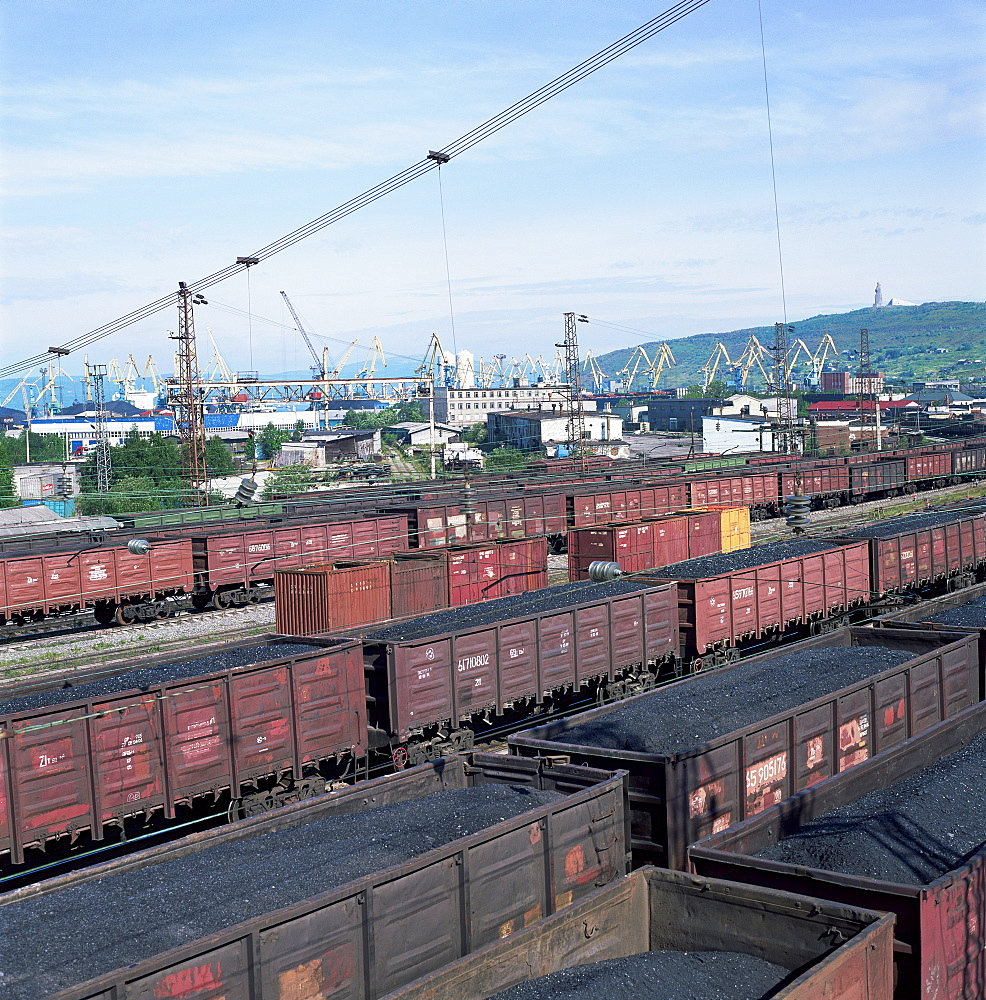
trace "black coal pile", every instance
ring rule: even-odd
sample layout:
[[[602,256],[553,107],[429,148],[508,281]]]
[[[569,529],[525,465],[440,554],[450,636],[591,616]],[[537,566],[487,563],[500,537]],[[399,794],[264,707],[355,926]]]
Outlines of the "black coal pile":
[[[926,529],[965,520],[977,513],[963,510],[961,511],[937,511],[911,516],[892,518],[859,528],[840,533],[847,537],[858,538],[885,538],[908,532]]]
[[[912,658],[911,653],[879,646],[834,646],[772,657],[760,662],[747,662],[728,669],[701,674],[685,682],[673,684],[581,723],[556,733],[553,738],[564,743],[658,754],[680,753],[883,672]]]
[[[757,1000],[768,994],[790,973],[783,967],[743,953],[698,951],[694,952],[654,951],[561,970],[535,980],[520,984],[498,994],[489,1000]]]
[[[974,602],[940,612],[923,620],[928,622],[977,628],[986,626],[986,597]]]
[[[298,643],[268,643],[225,651],[194,659],[160,664],[128,671],[75,686],[69,686],[0,702],[0,715],[30,711],[55,705],[104,697],[121,691],[152,688],[163,684],[272,660],[294,657],[320,650],[320,646]]]
[[[816,818],[796,832],[758,854],[767,859],[909,885],[925,885],[962,866],[983,848],[986,837],[986,810],[982,809],[986,790],[986,733],[982,733],[959,751],[902,780]]]
[[[559,793],[505,785],[488,784],[460,790],[447,790],[422,798],[314,822],[216,846],[130,872],[122,872],[0,908],[0,995],[6,1000],[39,1000],[57,991],[308,898],[371,873],[381,871],[510,818],[563,798]],[[38,928],[44,928],[44,947],[37,947]]]
[[[615,596],[623,596],[647,589],[652,585],[619,580],[609,583],[575,582],[509,596],[470,606],[447,609],[369,633],[366,638],[384,641],[397,641],[415,639],[470,629],[516,618],[533,616]]]
[[[784,560],[813,554],[838,548],[834,543],[802,539],[789,539],[756,545],[750,548],[696,558],[647,571],[647,575],[673,579],[700,579],[752,568]]]

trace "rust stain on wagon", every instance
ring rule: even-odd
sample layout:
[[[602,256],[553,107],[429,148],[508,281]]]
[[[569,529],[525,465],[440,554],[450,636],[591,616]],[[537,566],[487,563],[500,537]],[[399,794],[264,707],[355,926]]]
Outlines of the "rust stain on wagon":
[[[199,993],[219,989],[223,987],[221,963],[217,962],[190,967],[164,976],[155,988],[155,996],[161,1000],[181,1000]]]

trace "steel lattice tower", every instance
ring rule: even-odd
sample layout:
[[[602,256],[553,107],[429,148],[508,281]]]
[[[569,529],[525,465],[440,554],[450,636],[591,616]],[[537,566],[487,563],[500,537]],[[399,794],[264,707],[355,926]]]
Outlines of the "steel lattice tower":
[[[582,376],[577,337],[577,320],[582,318],[571,312],[565,312],[564,316],[565,326],[565,335],[563,344],[555,345],[564,348],[565,354],[568,411],[568,447],[570,455],[584,460],[585,423],[582,396]]]
[[[177,343],[175,377],[169,387],[168,400],[174,412],[176,427],[181,441],[183,476],[190,489],[188,504],[193,507],[209,501],[200,489],[207,479],[205,455],[204,399],[197,359],[194,325],[193,304],[207,304],[201,295],[192,293],[183,282],[179,282],[179,316],[178,333],[171,336]]]
[[[97,492],[105,496],[110,492],[112,476],[112,464],[107,437],[104,382],[108,370],[106,365],[91,365],[87,364],[87,378],[91,380],[95,413],[95,426],[97,442],[96,449],[96,480]]]
[[[775,323],[775,342],[773,351],[774,373],[777,396],[781,451],[787,454],[791,452],[792,448],[796,411],[789,390],[790,369],[789,364],[788,335],[794,332],[794,328],[784,323]]]

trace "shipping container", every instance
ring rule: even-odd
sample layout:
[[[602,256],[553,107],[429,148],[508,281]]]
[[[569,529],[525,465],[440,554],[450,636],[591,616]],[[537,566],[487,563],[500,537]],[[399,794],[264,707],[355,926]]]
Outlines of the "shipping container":
[[[690,866],[700,874],[797,893],[895,915],[896,1000],[972,1000],[986,995],[986,926],[983,901],[986,897],[986,845],[965,858],[965,863],[929,883],[906,884],[757,857],[756,853],[795,833],[817,817],[911,776],[960,749],[986,729],[986,703],[981,703],[846,774],[840,774],[775,806],[735,827],[689,847]],[[935,851],[935,845],[924,843],[920,829],[900,830],[901,849]],[[892,838],[883,843],[888,853],[895,851]]]
[[[51,1000],[200,997],[204,1000],[283,1000],[320,997],[377,999],[465,956],[579,902],[627,871],[624,776],[494,755],[462,755],[345,789],[216,831],[204,833],[0,897],[0,914],[8,924],[18,918],[17,907],[50,906],[47,937],[61,942],[46,961],[46,980],[58,982]],[[331,871],[324,880],[315,874],[297,901],[201,935],[197,927],[167,926],[171,915],[167,898],[133,899],[121,893],[111,913],[96,913],[81,926],[74,923],[73,908],[59,906],[62,894],[78,900],[94,882],[97,890],[132,875],[152,886],[157,871],[170,870],[178,883],[203,852],[231,845],[243,859],[256,850],[263,870],[272,847],[259,847],[307,824],[403,803],[412,805],[433,794],[478,788],[487,784],[557,793],[557,798],[404,861],[393,862],[349,881]],[[243,864],[236,870],[216,871],[214,891],[251,896],[266,875]],[[157,953],[129,928],[165,927],[151,942],[164,938],[169,943]],[[85,982],[73,975],[82,954],[99,943]],[[103,969],[109,955],[129,958]],[[24,999],[40,1000],[24,983]]]
[[[51,840],[89,830],[95,840],[103,839],[104,827],[121,826],[124,817],[159,814],[174,820],[177,807],[202,796],[247,800],[260,786],[261,779],[281,779],[284,789],[300,783],[324,762],[363,755],[366,749],[366,718],[362,657],[357,642],[329,639],[313,645],[290,637],[201,648],[193,660],[177,661],[166,655],[143,661],[140,673],[121,672],[112,683],[104,677],[92,693],[84,684],[39,696],[9,700],[0,727],[0,850],[22,864],[26,847],[42,847]]]
[[[783,798],[884,751],[977,703],[981,697],[978,646],[975,636],[907,630],[878,630],[862,627],[843,630],[787,646],[784,650],[745,659],[740,665],[682,681],[665,688],[509,736],[510,751],[526,756],[560,754],[586,766],[623,768],[629,772],[635,862],[684,869],[688,844],[759,812]],[[661,720],[682,689],[709,690],[708,719],[715,720],[718,705],[726,712],[737,693],[730,689],[732,673],[782,657],[787,662],[810,651],[874,645],[908,652],[907,661],[783,712],[762,717],[744,728],[668,754],[580,745],[568,734],[580,726],[606,727],[606,720],[629,709],[638,718],[653,711],[655,732],[661,732]],[[785,676],[777,676],[776,685],[785,686]]]
[[[751,543],[750,510],[747,506],[741,507],[725,507],[721,509],[720,540],[720,551],[729,552],[749,548]]]
[[[294,569],[277,569],[274,574],[275,628],[279,634],[304,636],[335,631],[354,625],[383,621],[392,617],[391,592],[391,566],[383,560],[372,562],[332,562]]]
[[[870,601],[868,545],[864,542],[841,545],[793,541],[781,543],[775,551],[805,552],[771,560],[771,545],[762,545],[748,550],[747,568],[690,576],[696,567],[690,562],[671,565],[644,579],[668,578],[677,580],[683,658],[690,661],[734,655],[736,647],[747,641],[782,632],[791,627],[804,627]],[[765,560],[750,566],[749,560]]]
[[[805,899],[790,894],[648,867],[597,891],[579,903],[503,941],[493,943],[389,995],[383,1000],[482,1000],[518,984],[567,969],[654,952],[736,952],[762,959],[790,971],[791,977],[779,991],[769,993],[778,1000],[890,1000],[893,992],[893,920],[886,915]],[[644,978],[638,985],[638,996],[656,996],[652,984]],[[725,982],[723,996],[732,991]]]
[[[399,617],[423,614],[449,605],[448,560],[442,552],[427,550],[413,550],[407,552],[395,553],[390,564],[391,610],[393,617]]]
[[[913,591],[925,585],[947,580],[971,582],[976,571],[986,564],[986,513],[972,511],[945,511],[896,518],[846,532],[838,541],[867,539],[870,547],[870,577],[873,590],[882,595]]]
[[[483,608],[479,624],[465,607],[457,615],[400,623],[392,628],[361,631],[370,698],[370,721],[376,730],[389,735],[393,747],[406,743],[412,761],[425,759],[448,741],[468,748],[472,740],[472,730],[459,728],[461,723],[495,713],[500,715],[519,704],[534,705],[586,685],[622,681],[624,671],[633,669],[649,683],[654,679],[647,665],[673,669],[678,641],[674,586],[653,587],[619,583],[529,592],[522,603],[508,597],[503,605]]]

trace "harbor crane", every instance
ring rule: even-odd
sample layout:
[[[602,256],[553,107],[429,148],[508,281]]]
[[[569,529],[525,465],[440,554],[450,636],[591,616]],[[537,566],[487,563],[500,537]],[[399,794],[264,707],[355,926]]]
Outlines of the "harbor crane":
[[[328,366],[328,358],[327,349],[323,349],[321,358],[315,348],[308,332],[305,328],[298,314],[285,291],[281,290],[280,294],[285,302],[298,330],[301,334],[304,341],[315,363],[311,368],[313,376],[325,378]]]
[[[707,392],[721,366],[728,370],[734,370],[736,365],[730,358],[724,343],[718,340],[709,359],[699,371],[703,374],[703,392]]]
[[[603,391],[603,387],[606,376],[591,350],[588,350],[585,355],[583,363],[583,374],[587,374],[591,380],[595,393],[599,394]]]

